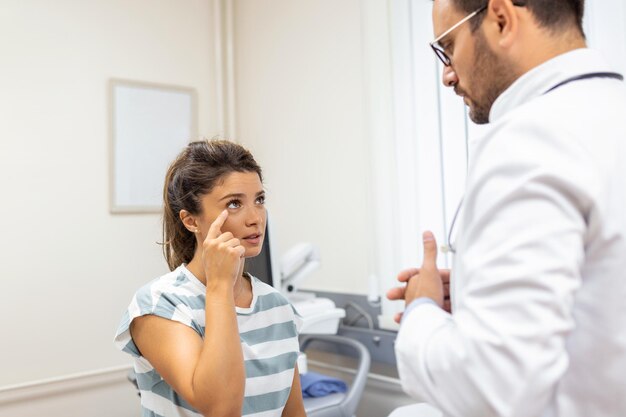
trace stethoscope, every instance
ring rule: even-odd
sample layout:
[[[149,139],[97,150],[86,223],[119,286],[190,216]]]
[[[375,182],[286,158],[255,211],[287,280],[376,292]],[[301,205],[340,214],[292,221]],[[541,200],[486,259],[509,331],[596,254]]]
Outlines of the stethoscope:
[[[569,78],[557,84],[544,92],[543,95],[547,94],[565,85],[573,82],[595,78],[609,78],[624,81],[623,75],[615,72],[593,72]],[[463,203],[464,197],[462,197],[456,209],[447,235],[446,244],[441,247],[441,251],[444,253],[451,253],[456,254],[456,247],[452,240],[452,236],[455,224],[459,213]]]

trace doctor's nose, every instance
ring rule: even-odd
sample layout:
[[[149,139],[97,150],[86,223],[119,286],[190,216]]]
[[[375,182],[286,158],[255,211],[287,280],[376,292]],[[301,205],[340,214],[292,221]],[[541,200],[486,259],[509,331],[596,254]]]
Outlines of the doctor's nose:
[[[453,66],[449,65],[443,67],[442,77],[442,81],[445,87],[453,87],[457,85],[459,80],[457,75],[455,71],[452,67]]]

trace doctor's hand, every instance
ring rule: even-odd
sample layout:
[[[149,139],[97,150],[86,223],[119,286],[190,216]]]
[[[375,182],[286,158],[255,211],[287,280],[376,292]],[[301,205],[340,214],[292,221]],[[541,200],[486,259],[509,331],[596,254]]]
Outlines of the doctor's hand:
[[[437,251],[437,247],[435,239],[431,232],[425,232],[423,235],[424,253],[424,260],[421,268],[411,268],[400,272],[397,278],[399,282],[407,284],[404,286],[391,289],[387,292],[387,298],[391,300],[400,300],[404,299],[407,306],[416,298],[425,297],[430,298],[446,311],[450,312],[450,303],[449,288],[450,270],[446,269],[438,270],[436,265]],[[394,319],[399,323],[403,313],[398,313]]]

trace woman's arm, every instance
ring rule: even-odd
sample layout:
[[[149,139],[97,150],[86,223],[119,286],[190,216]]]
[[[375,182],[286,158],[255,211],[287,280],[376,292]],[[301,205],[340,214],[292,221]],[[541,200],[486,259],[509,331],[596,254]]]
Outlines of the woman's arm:
[[[219,416],[240,416],[244,396],[245,376],[243,359],[237,325],[234,304],[207,301],[206,312],[206,332],[204,340],[191,328],[183,324],[153,315],[149,315],[136,318],[131,325],[131,333],[134,341],[141,353],[172,388],[197,410],[204,415]]]
[[[240,272],[244,249],[231,233],[221,233],[221,227],[229,214],[225,209],[212,224],[203,243],[200,253],[196,253],[192,262],[199,256],[206,276],[205,332],[204,340],[192,329],[180,323],[149,315],[135,319],[131,327],[132,337],[140,351],[171,387],[198,411],[212,417],[241,416],[245,385],[245,370],[238,328],[233,291],[233,282]]]
[[[290,393],[285,406],[282,413],[282,417],[306,417],[306,413],[304,407],[301,388],[299,373],[297,363],[294,370],[294,376]]]

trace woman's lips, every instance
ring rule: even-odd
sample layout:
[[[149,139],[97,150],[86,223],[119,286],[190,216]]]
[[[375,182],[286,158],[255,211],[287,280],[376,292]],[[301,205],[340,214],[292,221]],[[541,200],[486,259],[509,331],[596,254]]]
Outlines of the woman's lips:
[[[262,235],[260,234],[254,234],[243,238],[243,240],[253,245],[257,245],[262,242],[261,241]]]

